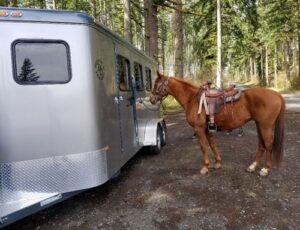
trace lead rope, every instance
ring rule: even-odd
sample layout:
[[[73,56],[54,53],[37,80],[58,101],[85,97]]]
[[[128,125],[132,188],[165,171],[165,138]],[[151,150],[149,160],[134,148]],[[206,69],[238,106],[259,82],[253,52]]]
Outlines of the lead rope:
[[[145,102],[141,97],[139,102],[141,102],[147,110],[152,111],[159,111],[159,107],[158,106],[155,108],[150,108]]]

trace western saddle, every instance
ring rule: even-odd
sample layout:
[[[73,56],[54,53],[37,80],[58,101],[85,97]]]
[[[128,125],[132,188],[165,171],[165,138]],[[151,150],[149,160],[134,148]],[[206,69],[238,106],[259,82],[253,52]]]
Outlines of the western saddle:
[[[201,111],[202,105],[204,102],[205,111],[206,109],[207,119],[207,128],[209,132],[213,132],[217,131],[217,127],[214,121],[214,114],[218,112],[223,104],[224,106],[225,104],[230,102],[232,103],[240,98],[241,93],[242,89],[238,88],[234,85],[230,85],[228,88],[224,89],[211,88],[211,81],[208,81],[203,85],[204,91],[201,96],[198,113],[202,112]]]

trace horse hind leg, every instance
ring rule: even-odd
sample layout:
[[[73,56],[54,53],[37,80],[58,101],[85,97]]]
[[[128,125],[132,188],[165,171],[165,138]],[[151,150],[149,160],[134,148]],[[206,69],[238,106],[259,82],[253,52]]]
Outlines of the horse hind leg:
[[[248,166],[247,171],[250,172],[250,173],[255,171],[261,160],[262,156],[264,152],[264,148],[263,145],[262,140],[259,140],[258,150],[257,152],[255,161],[250,165]]]
[[[259,172],[260,176],[267,176],[272,166],[272,142],[273,144],[272,128],[270,127],[265,127],[260,129],[262,138],[263,139],[264,145],[266,152],[266,158],[264,166]]]
[[[206,132],[206,135],[209,145],[213,152],[215,160],[215,163],[214,168],[217,169],[221,168],[221,157],[217,148],[215,137],[213,133]]]
[[[260,162],[264,152],[265,151],[264,144],[261,133],[259,127],[258,123],[256,122],[257,133],[258,137],[258,148],[255,161],[247,168],[247,171],[250,172],[250,173],[255,171]]]

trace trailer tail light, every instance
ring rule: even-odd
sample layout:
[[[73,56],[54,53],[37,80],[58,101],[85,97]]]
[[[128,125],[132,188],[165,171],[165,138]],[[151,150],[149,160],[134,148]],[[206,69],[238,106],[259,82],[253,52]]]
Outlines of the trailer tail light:
[[[110,146],[109,145],[105,145],[103,149],[104,149],[105,152],[108,152],[110,148]]]
[[[6,11],[2,10],[0,12],[0,17],[7,17],[8,15],[8,13]]]
[[[21,17],[22,15],[22,13],[18,11],[12,11],[11,14],[12,17]]]

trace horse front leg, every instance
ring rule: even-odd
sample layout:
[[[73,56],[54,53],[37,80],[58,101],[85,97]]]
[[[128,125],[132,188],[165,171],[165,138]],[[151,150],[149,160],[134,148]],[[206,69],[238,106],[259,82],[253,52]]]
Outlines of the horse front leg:
[[[195,133],[197,134],[198,140],[201,148],[203,160],[203,165],[200,171],[201,174],[203,175],[207,173],[208,171],[209,164],[208,149],[208,142],[205,133],[205,127],[203,126],[200,127],[195,129]]]
[[[213,133],[206,132],[206,136],[210,147],[212,150],[214,154],[215,162],[214,168],[217,169],[221,168],[221,157],[218,150],[216,143],[215,136]]]

